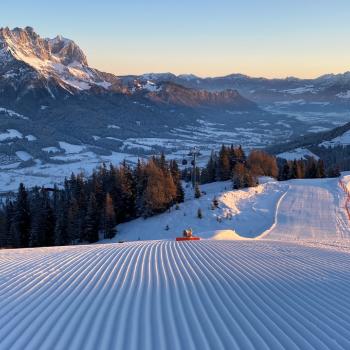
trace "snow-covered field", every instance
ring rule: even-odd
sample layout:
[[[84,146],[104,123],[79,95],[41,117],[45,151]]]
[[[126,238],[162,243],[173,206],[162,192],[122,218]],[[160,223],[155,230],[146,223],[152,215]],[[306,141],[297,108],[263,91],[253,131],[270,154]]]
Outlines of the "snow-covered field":
[[[350,237],[349,222],[344,208],[346,195],[335,179],[309,180],[296,180],[279,183],[265,179],[260,187],[239,191],[229,191],[229,183],[220,183],[203,186],[207,194],[196,200],[189,199],[176,210],[145,220],[141,219],[120,226],[117,239],[157,239],[153,240],[78,246],[0,251],[0,349],[241,349],[350,349]],[[190,225],[197,235],[207,238],[197,242],[175,242],[173,238]],[[214,194],[218,200],[219,208],[212,210],[211,204]],[[195,217],[199,206],[204,214],[202,220]],[[350,186],[350,176],[343,176],[344,185]]]

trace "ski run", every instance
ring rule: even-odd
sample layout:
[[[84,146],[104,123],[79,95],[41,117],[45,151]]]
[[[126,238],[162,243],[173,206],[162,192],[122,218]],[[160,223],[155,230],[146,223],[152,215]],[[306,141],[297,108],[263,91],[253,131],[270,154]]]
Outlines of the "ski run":
[[[10,250],[0,251],[0,349],[215,349],[350,349],[350,232],[345,189],[350,186],[350,176],[343,175],[341,187],[338,179],[293,180],[279,183],[265,178],[257,188],[231,192],[229,183],[212,183],[201,188],[207,193],[197,200],[187,199],[180,207],[169,212],[146,220],[140,219],[121,225],[115,240],[92,245]],[[182,230],[189,227],[203,239],[198,242],[175,242],[175,237],[181,235]],[[218,200],[218,209],[210,207],[214,197]],[[202,219],[197,217],[199,207],[202,212]]]

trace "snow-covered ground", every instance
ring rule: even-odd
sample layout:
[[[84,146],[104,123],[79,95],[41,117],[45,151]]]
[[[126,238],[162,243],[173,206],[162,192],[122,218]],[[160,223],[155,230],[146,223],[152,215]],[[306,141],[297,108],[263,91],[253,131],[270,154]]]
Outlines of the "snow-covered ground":
[[[346,132],[340,136],[337,137],[331,140],[322,142],[320,145],[325,147],[330,148],[337,146],[348,146],[350,143],[350,131],[348,131]]]
[[[309,150],[305,148],[296,148],[296,149],[278,154],[277,157],[284,159],[294,161],[292,160],[299,159],[307,159],[308,157],[312,157],[316,159],[317,160],[320,158]]]
[[[17,191],[19,184],[24,183],[27,187],[42,186],[52,187],[55,184],[62,184],[65,178],[70,176],[72,172],[77,173],[82,172],[86,174],[91,174],[93,170],[99,166],[104,162],[107,164],[112,163],[117,164],[125,160],[133,163],[137,163],[137,157],[129,154],[114,152],[109,156],[101,156],[88,151],[77,154],[79,145],[73,145],[61,142],[61,147],[64,147],[67,153],[63,156],[56,156],[55,153],[62,151],[56,147],[47,147],[42,150],[52,154],[52,159],[67,161],[63,164],[49,163],[44,163],[38,159],[33,159],[34,165],[23,168],[19,167],[21,162],[6,164],[0,164],[0,185],[1,191]],[[33,157],[26,152],[20,151],[17,155],[21,160],[28,160]]]
[[[141,349],[145,350],[184,349],[350,349],[350,306],[348,302],[350,290],[350,254],[321,248],[313,248],[286,242],[252,241],[203,241],[192,243],[179,243],[172,241],[155,241],[68,247],[3,251],[0,255],[0,349]]]
[[[141,218],[118,226],[118,233],[114,240],[116,242],[123,240],[128,240],[173,239],[182,234],[183,229],[192,228],[194,234],[198,235],[204,238],[211,238],[217,235],[214,231],[233,230],[239,235],[245,237],[255,237],[271,227],[274,222],[275,208],[280,197],[284,194],[288,187],[286,184],[275,182],[277,181],[269,181],[256,187],[237,191],[231,190],[232,186],[231,182],[215,183],[201,186],[201,190],[206,193],[198,200],[194,200],[192,189],[188,188],[186,192],[186,201],[179,205],[178,211],[175,207],[171,208],[170,212],[145,219]],[[219,204],[218,208],[213,207],[213,201],[214,197],[218,200]],[[202,219],[198,219],[198,208],[202,213]]]
[[[235,191],[229,190],[230,183],[217,183],[201,187],[207,193],[197,200],[189,199],[189,189],[186,201],[176,210],[146,220],[140,219],[120,226],[117,239],[154,239],[145,241],[31,249],[5,250],[0,252],[0,349],[142,349],[146,350],[185,349],[350,349],[350,231],[345,209],[345,193],[336,179],[296,180],[278,183],[269,179],[264,179],[258,188]],[[204,239],[198,242],[175,242],[173,238],[190,225]],[[211,204],[214,194],[218,200],[219,208],[212,210]],[[342,181],[350,189],[350,175],[344,174]],[[199,206],[203,214],[202,220],[196,217]]]
[[[145,219],[141,218],[118,226],[118,233],[112,241],[116,242],[130,240],[173,239],[181,234],[184,229],[192,228],[194,234],[204,238],[214,238],[222,231],[232,230],[231,239],[243,238],[285,240],[298,240],[309,241],[350,239],[350,227],[345,208],[345,194],[339,185],[339,179],[308,179],[279,182],[266,178],[258,187],[241,190],[231,190],[231,182],[209,184],[200,187],[205,194],[199,199],[193,199],[192,189],[187,189],[186,201],[179,205],[178,210],[174,207],[167,213]],[[218,201],[218,208],[213,208],[212,203],[215,197]],[[350,186],[350,176],[344,176],[343,180]],[[198,208],[202,213],[202,219],[198,218]]]

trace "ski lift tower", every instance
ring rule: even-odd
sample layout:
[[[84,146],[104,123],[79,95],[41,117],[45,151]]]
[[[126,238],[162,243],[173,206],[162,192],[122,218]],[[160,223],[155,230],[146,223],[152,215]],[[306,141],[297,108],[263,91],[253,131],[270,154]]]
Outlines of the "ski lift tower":
[[[191,162],[192,166],[193,166],[192,175],[192,184],[194,190],[195,188],[197,183],[196,168],[196,161],[198,156],[201,155],[201,154],[198,148],[196,147],[195,147],[189,152],[188,156],[190,156],[193,158]]]

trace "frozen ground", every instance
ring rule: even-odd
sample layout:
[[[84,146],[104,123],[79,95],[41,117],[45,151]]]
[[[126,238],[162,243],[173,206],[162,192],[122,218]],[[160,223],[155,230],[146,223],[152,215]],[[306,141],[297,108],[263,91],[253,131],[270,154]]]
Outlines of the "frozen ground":
[[[155,240],[63,247],[11,250],[0,251],[0,349],[131,349],[155,350],[175,349],[350,349],[350,256],[349,223],[344,210],[345,194],[335,179],[313,180],[297,180],[279,183],[265,179],[258,188],[239,191],[228,191],[229,182],[202,186],[208,194],[197,200],[188,199],[180,208],[151,219],[139,220],[120,226],[119,238],[138,239],[139,234],[143,238]],[[173,239],[184,226],[190,224],[203,239],[198,242],[177,242]],[[218,197],[219,208],[212,210],[210,204],[214,194]],[[197,207],[203,208],[203,220],[196,217]],[[342,180],[350,188],[350,176],[345,175]],[[168,231],[164,230],[166,223],[171,227]]]

